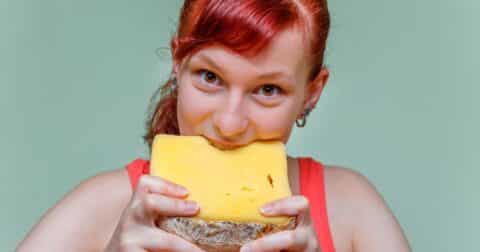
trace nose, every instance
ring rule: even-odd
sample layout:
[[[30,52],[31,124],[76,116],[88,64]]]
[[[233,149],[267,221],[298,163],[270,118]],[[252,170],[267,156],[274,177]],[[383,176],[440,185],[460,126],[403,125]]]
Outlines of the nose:
[[[217,134],[224,138],[231,139],[239,136],[243,134],[247,130],[248,124],[248,118],[245,114],[242,107],[241,99],[230,99],[225,103],[228,103],[224,106],[220,106],[213,116],[213,124]]]

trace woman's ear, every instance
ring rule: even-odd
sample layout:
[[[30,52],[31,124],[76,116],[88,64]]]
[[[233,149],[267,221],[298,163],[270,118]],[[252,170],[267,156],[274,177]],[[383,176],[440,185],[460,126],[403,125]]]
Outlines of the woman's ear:
[[[173,60],[172,65],[172,73],[176,75],[179,73],[179,66],[177,61],[175,60]]]
[[[310,81],[306,86],[306,95],[303,109],[310,108],[314,108],[317,103],[323,90],[327,83],[329,76],[329,72],[327,68],[322,67],[322,68],[317,75],[314,80]]]
[[[179,60],[173,59],[172,62],[172,69],[173,73],[177,75],[181,73],[181,71],[183,71],[188,60],[189,60],[189,56],[185,57],[184,58],[184,59]]]

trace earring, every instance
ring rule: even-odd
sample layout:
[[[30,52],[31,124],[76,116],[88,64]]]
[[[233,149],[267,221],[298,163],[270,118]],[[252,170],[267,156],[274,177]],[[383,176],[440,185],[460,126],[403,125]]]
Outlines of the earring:
[[[306,119],[307,117],[313,109],[314,108],[306,108],[302,114],[302,117],[301,118],[296,120],[295,123],[296,121],[296,126],[300,128],[303,128],[306,124]]]
[[[177,79],[175,74],[173,73],[170,78],[169,82],[170,82],[169,94],[171,94],[175,95],[175,92],[177,88]]]
[[[172,86],[175,87],[176,87],[177,83],[177,81],[176,74],[174,73],[172,73],[170,77],[170,81]]]

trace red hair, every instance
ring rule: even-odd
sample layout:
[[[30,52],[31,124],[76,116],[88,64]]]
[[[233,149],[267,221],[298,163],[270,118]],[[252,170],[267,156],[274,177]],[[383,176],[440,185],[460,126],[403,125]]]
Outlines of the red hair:
[[[242,55],[249,56],[254,56],[269,44],[276,35],[287,28],[298,27],[303,32],[305,41],[309,46],[312,63],[309,79],[313,79],[318,74],[322,67],[325,48],[330,25],[330,18],[326,0],[185,0],[181,12],[177,30],[170,42],[172,57],[176,62],[181,62],[186,57],[191,55],[201,49],[214,44],[220,44]],[[172,84],[170,79],[159,89],[162,96],[151,111],[146,123],[146,133],[143,138],[150,147],[155,135],[160,134],[168,134],[179,135],[178,123],[176,112],[177,96],[176,89],[171,92]],[[157,91],[154,98],[159,92]]]

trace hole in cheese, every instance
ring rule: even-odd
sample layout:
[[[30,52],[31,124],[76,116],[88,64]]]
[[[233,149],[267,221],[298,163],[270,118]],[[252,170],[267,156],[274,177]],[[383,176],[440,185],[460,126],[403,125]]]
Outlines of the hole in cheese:
[[[268,174],[267,178],[272,188],[274,187],[273,182],[273,180],[270,174]]]
[[[246,186],[242,186],[241,190],[244,191],[248,191],[249,192],[253,191],[253,189]]]

